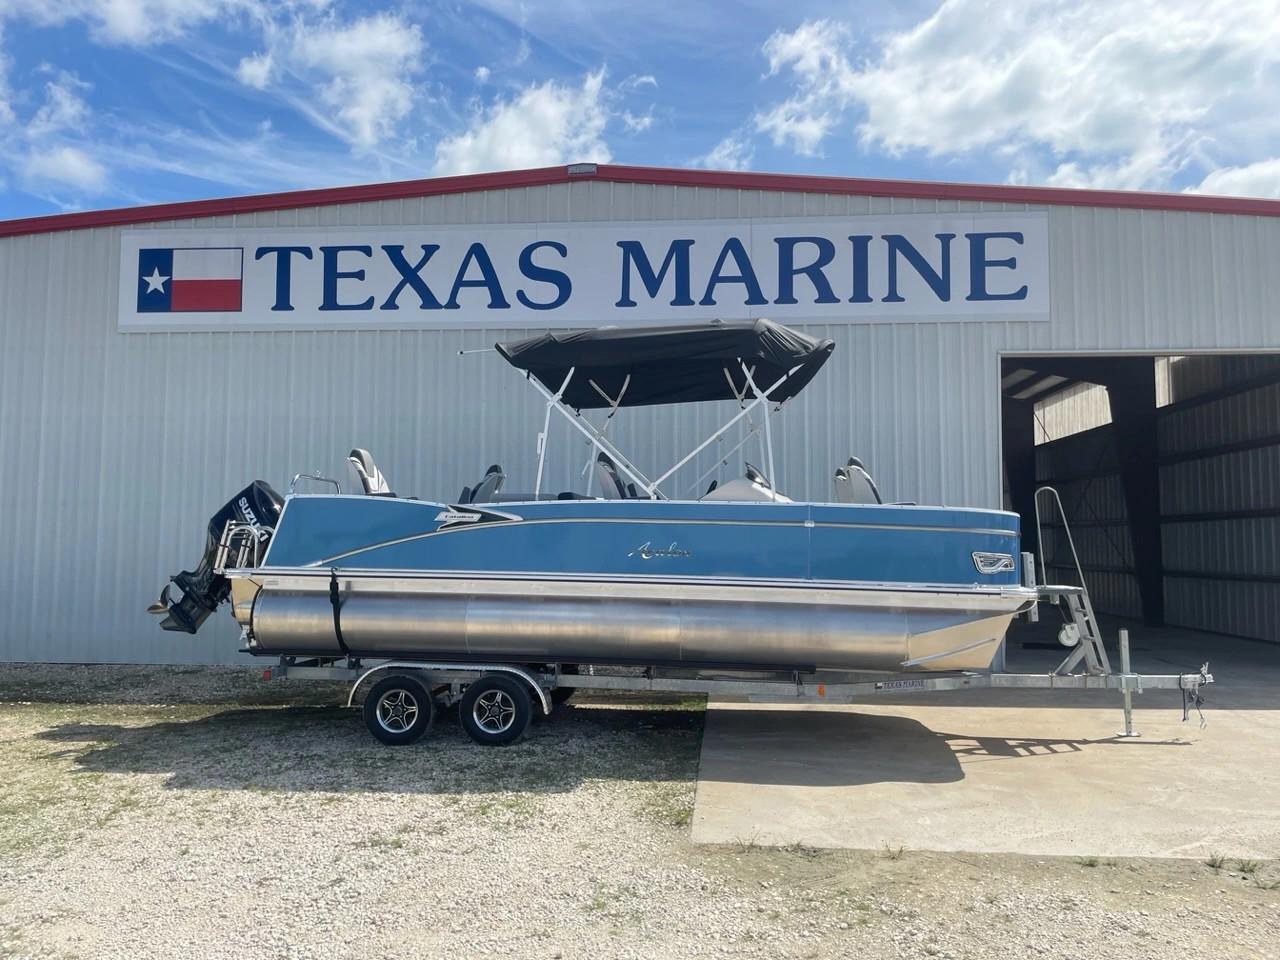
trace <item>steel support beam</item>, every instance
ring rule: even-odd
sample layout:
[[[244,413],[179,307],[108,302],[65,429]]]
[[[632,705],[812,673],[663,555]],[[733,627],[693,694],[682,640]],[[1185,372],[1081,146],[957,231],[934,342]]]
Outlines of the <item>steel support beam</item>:
[[[1110,358],[1107,390],[1134,557],[1135,574],[1138,581],[1144,622],[1151,627],[1164,624],[1164,575],[1163,571],[1155,377],[1155,366],[1151,358]]]
[[[1002,419],[1001,438],[1003,459],[1012,510],[1020,515],[1023,549],[1030,551],[1035,550],[1035,502],[1036,476],[1034,420],[1034,401],[1019,401],[1007,397],[1002,400]]]

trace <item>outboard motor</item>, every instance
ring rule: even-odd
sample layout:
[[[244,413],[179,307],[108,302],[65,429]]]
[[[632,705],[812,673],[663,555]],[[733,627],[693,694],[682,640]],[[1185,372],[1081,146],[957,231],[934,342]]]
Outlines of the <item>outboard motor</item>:
[[[160,622],[163,629],[194,634],[219,604],[229,596],[230,583],[217,569],[217,556],[229,523],[250,525],[244,536],[256,539],[255,556],[261,559],[268,545],[283,507],[283,499],[268,483],[259,480],[246,487],[222,507],[209,521],[204,555],[194,571],[183,571],[171,578],[172,583],[164,587],[158,600],[148,608],[148,612],[165,618]],[[179,601],[170,600],[171,584],[176,584],[183,593]]]

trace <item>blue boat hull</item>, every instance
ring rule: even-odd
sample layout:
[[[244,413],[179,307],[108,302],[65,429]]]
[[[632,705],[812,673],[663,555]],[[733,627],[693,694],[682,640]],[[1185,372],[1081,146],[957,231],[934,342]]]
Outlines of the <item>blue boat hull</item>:
[[[1012,616],[1031,603],[1034,593],[1020,586],[1017,515],[996,511],[887,505],[575,500],[457,506],[387,497],[299,496],[288,499],[265,559],[257,568],[229,571],[234,611],[257,654],[339,655],[330,590],[337,585],[343,645],[356,655],[540,662],[647,663],[877,671],[982,669],[990,664]],[[984,574],[976,558],[1008,557],[1008,563]]]

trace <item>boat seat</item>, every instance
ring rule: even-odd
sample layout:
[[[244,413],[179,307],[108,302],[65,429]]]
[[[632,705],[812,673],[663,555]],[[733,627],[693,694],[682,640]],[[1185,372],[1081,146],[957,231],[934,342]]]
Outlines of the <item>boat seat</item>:
[[[846,466],[837,469],[834,476],[835,502],[854,504],[881,504],[883,501],[874,482],[859,459],[850,457]]]
[[[385,478],[374,461],[368,450],[353,447],[347,459],[351,464],[361,484],[365,495],[374,496],[395,496]]]
[[[491,502],[501,489],[505,480],[505,474],[499,464],[493,464],[487,470],[482,480],[473,488],[469,503]]]
[[[627,491],[612,460],[602,451],[598,456],[595,465],[596,476],[602,499],[628,499]]]
[[[723,484],[714,484],[699,500],[706,501],[735,501],[739,502],[756,501],[787,503],[793,502],[791,499],[773,490],[767,478],[751,464],[747,464],[745,477],[733,479]]]

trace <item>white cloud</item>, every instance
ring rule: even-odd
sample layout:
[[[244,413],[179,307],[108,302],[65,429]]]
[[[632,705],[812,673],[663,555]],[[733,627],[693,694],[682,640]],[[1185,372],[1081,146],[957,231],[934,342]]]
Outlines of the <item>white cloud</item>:
[[[410,79],[420,68],[419,59],[424,46],[420,27],[391,14],[379,13],[344,24],[331,23],[305,25],[295,33],[293,54],[298,63],[328,76],[320,91],[321,98],[335,114],[345,136],[357,147],[371,147],[393,134],[397,123],[409,114],[414,102],[414,89]]]
[[[240,60],[236,70],[236,78],[244,85],[261,90],[267,87],[271,79],[274,67],[274,57],[269,51],[244,57]]]
[[[25,179],[38,184],[49,183],[72,187],[82,191],[95,192],[105,185],[106,170],[100,163],[79,148],[68,145],[60,145],[45,149],[35,149],[27,156],[22,172]]]
[[[603,83],[606,72],[602,69],[584,76],[581,86],[565,86],[552,81],[527,87],[512,99],[497,101],[475,117],[471,127],[463,133],[443,140],[437,145],[435,173],[448,174],[552,165],[569,162],[608,162],[612,157],[603,137],[611,115]]]
[[[1270,198],[1280,198],[1280,157],[1275,157],[1240,166],[1221,168],[1210,172],[1193,191],[1199,193]]]
[[[652,125],[654,121],[652,109],[643,114],[636,114],[628,110],[621,112],[619,117],[627,131],[631,133],[639,133],[647,131]]]
[[[519,66],[525,63],[531,55],[532,49],[527,37],[522,36],[518,44],[516,52],[513,59],[513,65]]]
[[[482,84],[487,82],[490,78],[491,72],[489,67],[482,65],[476,68],[474,72],[474,77],[477,82]]]
[[[59,72],[55,78],[45,85],[45,100],[25,127],[25,135],[31,139],[39,139],[68,130],[79,131],[89,115],[89,107],[79,94],[90,86],[68,72]]]
[[[748,141],[739,136],[733,135],[723,139],[705,155],[695,159],[694,163],[699,166],[711,169],[728,170],[748,170],[753,160],[754,152]]]
[[[861,118],[857,130],[864,146],[895,152],[918,149],[934,156],[982,150],[1012,157],[1029,150],[1049,155],[1046,179],[1057,183],[1141,187],[1165,184],[1170,175],[1195,159],[1203,138],[1234,137],[1247,118],[1280,133],[1274,102],[1280,87],[1280,17],[1275,0],[1060,0],[1032,4],[992,4],[984,0],[948,0],[913,28],[883,38],[870,60],[854,59],[855,41],[846,27],[826,20],[806,23],[794,31],[775,33],[764,46],[771,74],[785,74],[794,82],[791,96],[755,116],[756,129],[803,154],[816,153],[832,130],[855,111]]]
[[[0,0],[0,16],[22,16],[38,23],[59,24],[73,19],[86,21],[97,38],[106,42],[140,46],[171,40],[182,35],[190,28],[201,23],[256,9],[258,0],[63,0],[55,3],[48,0]]]
[[[38,189],[69,187],[81,192],[99,192],[106,186],[108,170],[106,166],[82,145],[85,128],[91,120],[91,110],[80,94],[91,87],[72,74],[60,70],[45,85],[44,96],[38,107],[23,117],[10,107],[0,119],[0,126],[8,127],[0,142],[0,168],[9,168],[22,183]],[[40,72],[52,74],[52,68],[42,67]]]
[[[14,122],[15,116],[11,102],[12,94],[9,85],[8,77],[9,69],[9,62],[5,54],[3,45],[4,37],[3,22],[0,22],[0,128]]]
[[[798,154],[813,155],[855,96],[853,89],[857,71],[843,52],[850,36],[843,25],[824,20],[805,23],[791,33],[777,32],[767,40],[763,49],[769,63],[769,75],[774,76],[789,68],[797,87],[793,96],[755,117],[756,130],[768,134],[776,146],[790,145]]]

